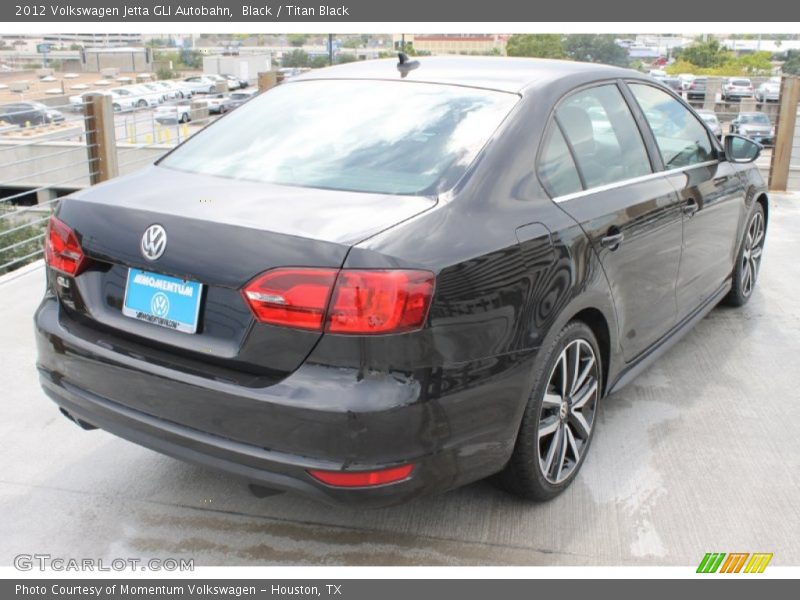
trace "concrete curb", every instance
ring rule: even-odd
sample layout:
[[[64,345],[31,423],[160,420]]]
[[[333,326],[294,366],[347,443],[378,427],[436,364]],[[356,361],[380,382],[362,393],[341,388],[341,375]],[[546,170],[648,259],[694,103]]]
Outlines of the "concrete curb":
[[[0,276],[0,285],[2,285],[34,272],[38,271],[44,267],[44,259],[40,259],[32,263],[26,265],[20,268]]]

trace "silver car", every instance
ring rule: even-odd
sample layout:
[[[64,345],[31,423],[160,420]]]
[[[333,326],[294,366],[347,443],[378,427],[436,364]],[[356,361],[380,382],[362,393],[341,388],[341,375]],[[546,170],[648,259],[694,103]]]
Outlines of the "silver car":
[[[708,126],[711,131],[718,139],[722,139],[722,129],[718,117],[714,111],[701,109],[696,111],[697,113]]]

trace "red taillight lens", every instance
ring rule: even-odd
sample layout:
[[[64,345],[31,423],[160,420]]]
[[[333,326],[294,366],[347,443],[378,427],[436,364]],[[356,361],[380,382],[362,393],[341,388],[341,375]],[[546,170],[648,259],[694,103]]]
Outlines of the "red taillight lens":
[[[45,244],[45,261],[51,267],[68,275],[76,276],[85,268],[87,261],[75,234],[71,228],[54,216],[51,216],[48,223],[48,229]]]
[[[424,271],[396,270],[375,271],[363,270],[342,270],[338,277],[328,314],[327,330],[333,333],[366,334],[392,333],[418,329],[424,324],[432,298],[435,278],[432,273]]]
[[[428,271],[400,270],[372,270],[305,268],[278,268],[261,274],[242,289],[244,297],[259,321],[276,325],[343,334],[380,334],[404,332],[420,328],[424,325],[433,295],[435,276]]]
[[[308,473],[317,480],[328,485],[336,487],[366,487],[375,486],[398,482],[407,479],[411,474],[414,466],[410,464],[381,470],[347,472],[343,471],[308,470]]]
[[[321,330],[329,297],[338,273],[338,269],[295,268],[279,268],[267,272],[254,279],[243,290],[243,294],[255,316],[260,321],[272,324],[312,330]]]

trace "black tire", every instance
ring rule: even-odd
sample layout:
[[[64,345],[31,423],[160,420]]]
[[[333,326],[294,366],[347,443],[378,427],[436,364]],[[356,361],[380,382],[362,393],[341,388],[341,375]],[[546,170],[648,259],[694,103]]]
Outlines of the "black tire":
[[[112,106],[113,113],[114,112],[121,112],[121,105],[114,103]]]
[[[597,341],[591,329],[582,321],[571,321],[559,333],[538,362],[534,376],[534,383],[521,423],[512,457],[504,470],[497,476],[496,481],[505,490],[523,498],[538,501],[550,500],[566,489],[576,477],[590,448],[595,429],[597,410],[603,387],[603,367]],[[552,439],[538,433],[550,427],[554,419],[565,427],[573,417],[572,409],[567,409],[565,418],[563,404],[557,411],[553,406],[552,396],[558,395],[557,386],[551,385],[565,349],[578,347],[578,365],[582,364],[579,356],[584,344],[589,345],[596,369],[586,377],[586,388],[578,386],[578,391],[587,389],[591,391],[593,377],[596,391],[582,407],[591,409],[591,419],[587,419],[589,426],[588,437],[580,440],[571,432],[572,442],[581,443],[578,459],[574,460],[575,453],[566,432],[560,439],[560,430],[555,432]],[[552,481],[546,474],[543,453],[549,455],[561,452],[553,446],[563,439],[564,449],[556,469],[560,469],[568,454],[573,456],[571,468],[562,480]],[[544,406],[547,392],[551,407]],[[573,373],[578,374],[581,369],[575,369]],[[580,398],[580,393],[574,396]],[[549,451],[545,452],[545,445]]]
[[[148,106],[148,102],[146,100],[142,99],[140,99],[137,103],[137,107],[141,108],[145,108]]]
[[[188,114],[184,113],[182,113],[179,120],[179,123],[186,123],[190,121]]]
[[[737,307],[743,306],[749,301],[756,284],[761,265],[761,261],[766,233],[766,223],[764,209],[762,203],[756,202],[753,212],[747,223],[740,246],[732,276],[732,288],[723,300],[726,305]],[[753,234],[757,237],[750,241]],[[760,231],[760,238],[757,232],[753,229]]]

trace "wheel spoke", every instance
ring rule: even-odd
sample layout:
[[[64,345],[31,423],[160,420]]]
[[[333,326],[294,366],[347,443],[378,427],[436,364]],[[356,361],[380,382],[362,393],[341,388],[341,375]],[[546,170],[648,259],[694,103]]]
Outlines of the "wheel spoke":
[[[570,414],[570,420],[576,427],[578,436],[584,440],[588,439],[591,431],[591,427],[583,415],[580,411],[572,411]]]
[[[577,384],[579,375],[580,364],[581,346],[582,343],[579,339],[574,345],[572,368],[572,373],[569,391],[570,396],[574,394],[577,388]]]
[[[753,248],[753,249],[750,255],[750,258],[755,260],[759,260],[761,256],[762,252],[762,248],[760,246]]]
[[[560,444],[558,461],[556,465],[556,470],[554,474],[554,480],[559,481],[562,479],[561,475],[564,469],[565,464],[567,445],[568,447],[567,437],[566,433],[568,429],[565,423],[560,430]]]
[[[555,456],[559,446],[562,428],[558,427],[550,443],[544,462],[542,466],[543,472],[548,476],[551,472]]]
[[[562,402],[562,398],[559,394],[548,392],[544,394],[543,405],[544,408],[559,408]]]
[[[566,430],[568,442],[573,454],[574,459],[577,464],[580,458],[580,454],[575,437],[570,427],[567,425]]]
[[[569,391],[568,362],[568,348],[561,353],[560,360],[560,366],[561,388],[561,392],[562,398],[567,398]]]
[[[580,395],[576,397],[571,407],[572,410],[582,410],[587,401],[593,396],[597,389],[597,381],[595,378],[593,381],[586,385],[580,393]]]
[[[585,383],[588,376],[592,370],[595,364],[595,360],[593,355],[590,355],[588,360],[586,364],[578,376],[575,386],[573,390],[573,395],[580,390]]]
[[[538,430],[539,441],[544,437],[553,433],[557,430],[560,424],[560,420],[556,417],[553,417],[551,421],[546,423],[540,422]]]

